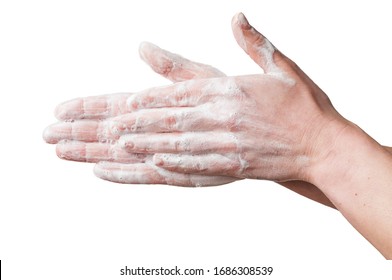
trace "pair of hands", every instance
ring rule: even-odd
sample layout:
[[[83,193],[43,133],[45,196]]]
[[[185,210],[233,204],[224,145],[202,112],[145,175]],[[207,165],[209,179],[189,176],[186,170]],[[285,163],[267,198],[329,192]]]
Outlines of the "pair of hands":
[[[55,113],[60,122],[49,126],[44,132],[44,139],[49,143],[57,143],[57,155],[62,159],[97,163],[93,172],[100,178],[114,182],[134,184],[166,184],[184,186],[202,186],[219,185],[246,178],[273,180],[322,203],[332,206],[331,202],[311,183],[311,169],[329,155],[328,151],[321,149],[320,143],[333,144],[335,134],[347,125],[344,119],[335,111],[326,95],[289,59],[280,52],[261,34],[249,24],[244,15],[240,13],[233,18],[232,27],[235,39],[241,48],[264,70],[264,74],[227,77],[220,71],[210,66],[191,61],[147,43],[143,43],[140,48],[140,56],[156,72],[173,81],[173,85],[155,88],[132,94],[117,94],[74,99],[58,106]]]

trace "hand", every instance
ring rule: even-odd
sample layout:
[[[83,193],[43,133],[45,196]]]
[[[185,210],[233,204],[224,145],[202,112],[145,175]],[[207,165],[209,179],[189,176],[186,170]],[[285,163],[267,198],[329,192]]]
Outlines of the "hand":
[[[73,119],[74,123],[61,123],[50,126],[45,132],[45,138],[47,142],[57,143],[57,154],[61,159],[88,162],[96,162],[105,161],[96,170],[104,169],[105,178],[110,178],[114,181],[121,179],[114,176],[122,170],[134,171],[138,176],[131,177],[129,173],[127,183],[140,183],[139,177],[145,177],[145,183],[157,182],[160,177],[156,172],[156,168],[152,163],[152,154],[137,154],[129,153],[120,147],[114,139],[99,139],[103,142],[89,142],[75,141],[86,139],[88,135],[92,135],[95,131],[90,131],[83,119],[102,120],[129,112],[125,101],[131,94],[109,95],[75,99],[59,105],[56,111],[56,116],[61,120],[68,121]],[[188,60],[180,56],[161,49],[149,43],[142,43],[139,50],[141,58],[155,71],[174,82],[195,79],[219,77],[225,76],[222,72],[210,66]],[[334,207],[327,197],[315,186],[302,181],[289,181],[280,183],[284,186],[311,199],[329,206]],[[71,125],[74,134],[64,133],[64,126],[69,130]],[[156,174],[149,182],[150,174]],[[169,172],[169,178],[176,175]],[[80,126],[79,133],[75,133]],[[60,131],[55,128],[60,126]],[[168,181],[167,177],[162,182]],[[95,124],[89,127],[94,128]]]
[[[48,141],[55,142],[66,138],[87,141],[116,141],[122,135],[119,143],[130,153],[142,153],[150,169],[132,168],[132,164],[108,163],[97,165],[96,172],[101,178],[126,183],[160,182],[183,185],[203,185],[224,183],[237,178],[268,179],[281,182],[289,188],[313,186],[307,182],[316,184],[325,194],[357,230],[388,258],[392,256],[392,245],[390,235],[392,231],[390,202],[392,197],[391,182],[392,157],[387,148],[380,145],[360,129],[340,116],[334,109],[325,94],[291,61],[272,46],[269,41],[248,24],[247,20],[240,14],[233,19],[233,31],[240,45],[264,70],[265,74],[239,77],[226,77],[189,81],[166,87],[151,89],[132,96],[116,96],[103,104],[115,105],[113,110],[94,108],[93,112],[104,112],[103,116],[110,117],[116,111],[123,115],[101,121],[83,120],[51,127],[46,131],[45,136]],[[319,199],[318,194],[304,191],[304,195]],[[75,101],[71,107],[78,107],[78,111],[84,112]],[[167,171],[158,168],[163,166]]]
[[[187,81],[160,88],[153,88],[132,96],[126,101],[132,113],[121,115],[99,130],[104,134],[123,135],[119,142],[129,153],[155,154],[154,163],[158,166],[174,172],[242,178],[266,179],[275,181],[308,180],[308,169],[325,155],[317,147],[323,141],[333,142],[333,138],[346,126],[344,119],[335,111],[326,95],[291,61],[281,53],[263,36],[251,27],[243,15],[239,14],[233,20],[233,29],[236,40],[240,45],[263,70],[264,74]],[[117,181],[116,177],[106,179]]]

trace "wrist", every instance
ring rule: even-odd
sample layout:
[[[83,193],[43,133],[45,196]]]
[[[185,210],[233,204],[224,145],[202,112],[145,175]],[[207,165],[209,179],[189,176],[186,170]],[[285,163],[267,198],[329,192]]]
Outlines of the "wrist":
[[[318,153],[318,157],[314,157],[308,173],[308,181],[318,187],[357,230],[388,258],[392,258],[392,243],[390,238],[392,231],[391,217],[392,213],[390,205],[392,198],[392,178],[391,174],[392,166],[392,156],[389,151],[379,144],[358,127],[350,123],[346,123],[346,125],[334,128],[339,132],[323,139],[328,145],[323,145],[324,153]]]
[[[344,119],[330,122],[317,137],[316,146],[313,146],[313,151],[309,167],[306,171],[305,175],[310,183],[314,184],[319,187],[322,191],[327,193],[341,186],[346,185],[359,179],[358,176],[365,180],[368,176],[367,173],[372,162],[379,164],[384,160],[389,161],[391,158],[389,153],[379,144],[356,125]]]

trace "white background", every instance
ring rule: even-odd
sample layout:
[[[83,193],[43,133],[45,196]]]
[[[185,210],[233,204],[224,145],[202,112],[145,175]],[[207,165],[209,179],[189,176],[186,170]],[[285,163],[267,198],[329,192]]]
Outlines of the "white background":
[[[139,90],[169,83],[149,69],[139,58],[137,51],[140,42],[147,40],[186,57],[216,66],[229,75],[255,73],[261,71],[236,44],[231,32],[231,16],[240,11],[283,52],[291,58],[329,95],[339,112],[359,125],[381,143],[392,145],[390,98],[392,91],[391,80],[392,46],[391,33],[392,19],[388,1],[289,1],[40,1],[0,1],[0,67],[1,119],[0,254],[4,279],[139,279],[119,275],[123,266],[212,268],[216,266],[274,266],[275,272],[268,279],[391,279],[391,266],[338,212],[301,197],[273,183],[247,180],[219,187],[191,189],[166,186],[120,185],[99,180],[92,173],[92,165],[62,161],[56,157],[53,146],[45,144],[41,136],[43,129],[55,120],[53,110],[59,102],[80,96]],[[209,275],[199,279],[231,279]],[[162,279],[162,277],[139,277],[143,279]],[[185,279],[185,277],[165,277],[165,279]]]

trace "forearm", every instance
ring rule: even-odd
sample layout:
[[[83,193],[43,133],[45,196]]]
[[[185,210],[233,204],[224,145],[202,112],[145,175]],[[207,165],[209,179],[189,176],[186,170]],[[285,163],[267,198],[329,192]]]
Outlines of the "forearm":
[[[357,230],[366,238],[388,259],[392,258],[392,176],[392,156],[390,152],[375,141],[364,132],[354,125],[348,124],[344,130],[335,138],[323,143],[330,147],[329,152],[312,165],[309,181],[318,187]]]
[[[330,207],[332,208],[336,208],[333,203],[329,200],[321,190],[315,186],[307,182],[301,181],[287,181],[285,182],[279,182],[279,184],[294,192],[310,199],[317,202]]]
[[[279,182],[279,184],[297,193],[312,200],[322,204],[336,209],[335,205],[331,202],[325,194],[317,187],[307,182],[301,181],[288,181],[286,182]],[[392,147],[383,146],[385,150],[392,154]]]

